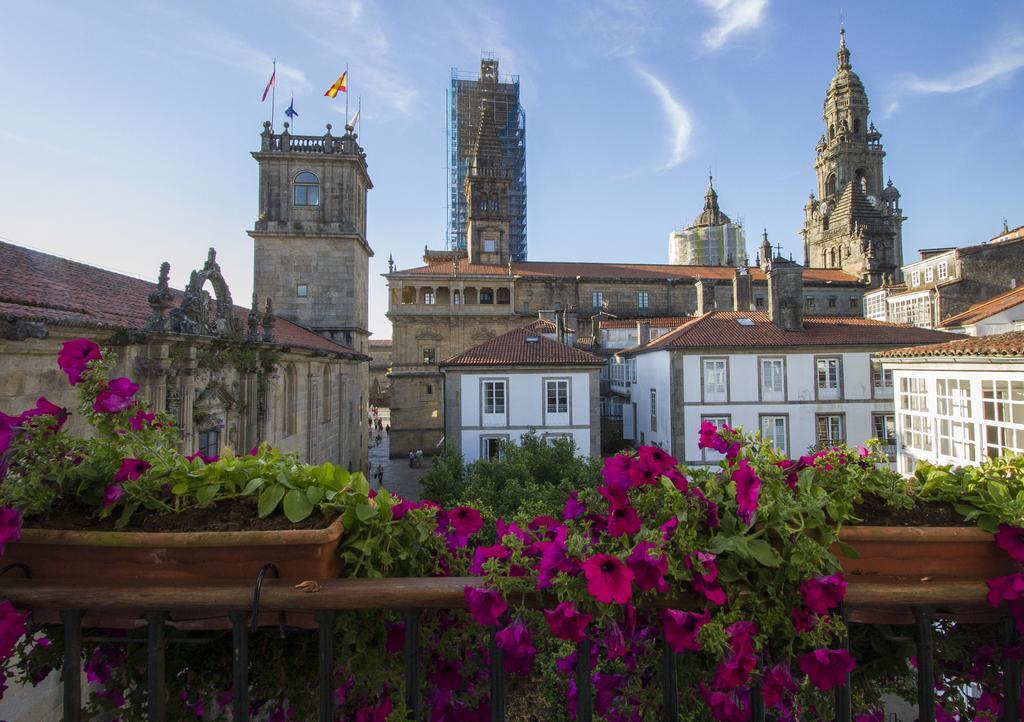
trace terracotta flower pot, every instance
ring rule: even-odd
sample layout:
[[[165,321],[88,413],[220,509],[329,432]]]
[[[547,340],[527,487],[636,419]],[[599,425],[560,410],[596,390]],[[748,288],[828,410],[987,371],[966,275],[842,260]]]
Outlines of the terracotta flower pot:
[[[857,551],[857,558],[845,555],[839,545],[834,545],[830,551],[837,556],[845,576],[884,583],[888,579],[927,581],[976,581],[982,585],[985,580],[1019,571],[1019,566],[993,542],[993,535],[974,527],[921,527],[847,526],[840,531],[840,540]],[[897,624],[912,623],[912,617],[906,612],[883,612],[868,614],[854,612],[853,621]],[[946,614],[965,621],[983,621],[996,618],[995,611],[985,608],[951,609]]]
[[[2,564],[21,563],[30,567],[33,579],[58,579],[69,582],[123,583],[143,586],[147,583],[198,584],[245,580],[254,582],[263,566],[272,562],[277,568],[279,578],[298,581],[334,578],[340,575],[341,561],[337,552],[343,529],[340,517],[323,529],[211,532],[119,532],[22,528],[20,541],[7,543]],[[97,626],[137,626],[118,622],[106,614],[102,619],[92,619]],[[204,622],[193,625],[183,622],[179,625],[207,629],[225,626],[222,620],[214,624]],[[187,613],[175,617],[187,621]]]

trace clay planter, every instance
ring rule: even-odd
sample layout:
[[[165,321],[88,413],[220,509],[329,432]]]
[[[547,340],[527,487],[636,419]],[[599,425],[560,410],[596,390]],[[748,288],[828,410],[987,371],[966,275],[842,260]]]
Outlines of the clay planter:
[[[840,531],[840,540],[854,549],[859,558],[848,557],[837,545],[830,550],[836,555],[847,578],[883,583],[887,579],[912,579],[916,581],[976,581],[983,585],[985,580],[1019,571],[1019,566],[994,543],[993,535],[974,527],[919,527],[847,526]],[[854,612],[853,621],[876,623],[905,624],[914,623],[909,612],[883,611],[875,613]],[[946,615],[965,621],[995,620],[998,616],[996,610],[984,608],[952,609]]]
[[[38,529],[24,528],[19,541],[7,543],[3,564],[24,563],[31,569],[32,578],[88,583],[129,583],[143,587],[146,583],[195,585],[240,580],[254,582],[263,566],[272,562],[277,568],[279,578],[293,581],[320,580],[340,576],[341,561],[337,551],[342,535],[341,517],[324,529],[212,532],[122,532]],[[192,624],[186,622],[189,614],[173,615],[183,621],[179,626],[209,629],[224,627],[224,619],[212,624],[207,613],[203,622]],[[103,621],[110,623],[113,619],[105,614]],[[261,615],[261,620],[269,620],[271,615]]]

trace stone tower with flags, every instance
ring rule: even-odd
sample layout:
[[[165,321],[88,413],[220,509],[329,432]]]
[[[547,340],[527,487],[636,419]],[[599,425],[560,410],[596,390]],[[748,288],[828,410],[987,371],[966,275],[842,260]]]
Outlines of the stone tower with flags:
[[[806,267],[811,268],[836,268],[852,274],[869,286],[879,286],[888,281],[899,281],[903,259],[901,226],[905,219],[899,204],[900,194],[890,180],[886,181],[883,169],[884,150],[880,142],[881,134],[868,120],[869,106],[863,83],[852,69],[849,50],[845,41],[845,31],[841,31],[837,69],[826,93],[823,116],[825,129],[816,147],[817,196],[813,192],[805,206],[805,225],[803,231]]]

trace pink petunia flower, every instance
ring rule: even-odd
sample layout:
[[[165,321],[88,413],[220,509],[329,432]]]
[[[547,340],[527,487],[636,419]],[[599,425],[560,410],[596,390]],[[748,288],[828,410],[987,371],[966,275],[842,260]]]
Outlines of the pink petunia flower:
[[[819,615],[827,614],[829,610],[838,607],[845,596],[847,585],[841,573],[837,573],[829,576],[813,577],[802,583],[800,589],[804,605],[812,612]]]
[[[104,488],[103,498],[101,508],[103,509],[107,509],[113,506],[125,493],[120,484],[111,484]]]
[[[743,523],[750,526],[758,507],[759,494],[761,485],[761,480],[757,475],[754,469],[746,459],[742,459],[736,469],[732,474],[731,479],[736,484],[736,498],[738,506],[738,516]]]
[[[4,544],[10,541],[16,541],[20,539],[20,535],[22,520],[20,511],[14,508],[6,507],[0,507],[0,557],[4,552]]]
[[[605,459],[602,471],[602,476],[607,486],[625,489],[630,486],[630,469],[634,461],[632,457],[624,454],[619,454]]]
[[[1003,601],[1014,601],[1024,596],[1024,573],[1018,572],[1009,575],[993,578],[985,581],[989,588],[987,600],[991,606],[996,607]]]
[[[1010,525],[1000,524],[997,532],[994,537],[995,542],[999,548],[1007,552],[1008,555],[1016,561],[1024,563],[1024,529],[1008,526]]]
[[[527,674],[530,670],[537,653],[528,628],[521,622],[515,622],[495,634],[496,645],[504,652],[506,670],[511,673]]]
[[[807,675],[811,682],[822,691],[828,691],[845,683],[847,675],[855,669],[857,663],[850,654],[845,650],[825,649],[821,648],[811,651],[799,658],[800,669]]]
[[[702,646],[697,638],[699,631],[703,626],[711,621],[711,610],[705,610],[702,615],[689,611],[683,611],[672,609],[666,609],[661,613],[661,618],[666,644],[676,652],[681,652],[685,650],[697,651],[701,650]]]
[[[144,460],[132,458],[126,458],[122,460],[119,470],[115,473],[114,482],[135,481],[147,470],[151,468],[151,464]]]
[[[429,681],[438,689],[442,691],[455,691],[460,690],[463,686],[464,682],[461,672],[461,664],[456,661],[447,659],[440,659],[435,663],[432,671],[428,677]]]
[[[726,630],[730,638],[730,654],[720,661],[716,673],[716,687],[730,689],[745,685],[749,679],[756,663],[753,638],[758,632],[758,627],[756,623],[748,621],[739,621],[730,625]]]
[[[702,682],[699,686],[701,695],[708,707],[713,719],[723,722],[746,722],[750,720],[751,712],[749,702],[749,692],[742,688],[726,692],[714,689],[709,689]]]
[[[107,388],[98,393],[92,408],[96,413],[117,413],[130,407],[135,401],[135,395],[140,388],[128,378],[122,377],[108,381]]]
[[[685,566],[694,572],[694,579],[690,582],[693,590],[703,595],[708,601],[717,606],[725,604],[727,600],[727,596],[717,580],[718,572],[714,554],[698,551],[683,559]]]
[[[639,448],[637,456],[639,461],[646,464],[655,469],[658,473],[663,473],[677,465],[677,460],[660,447],[652,445],[646,445]]]
[[[102,356],[100,348],[96,343],[84,338],[70,340],[63,343],[57,357],[58,365],[66,374],[71,385],[76,385],[81,381],[81,377],[90,362],[94,360],[100,360]]]
[[[479,511],[471,507],[465,506],[460,506],[452,509],[449,513],[448,518],[449,522],[457,535],[467,539],[479,530],[483,525],[482,517]]]
[[[583,569],[587,582],[587,592],[599,602],[606,604],[616,603],[621,604],[628,602],[632,595],[633,572],[617,557],[606,554],[597,554],[586,560],[583,564]]]
[[[6,660],[11,656],[14,646],[26,632],[26,622],[27,615],[17,611],[10,601],[6,600],[0,603],[0,658]]]
[[[36,406],[23,412],[16,420],[18,425],[22,425],[27,420],[40,416],[53,416],[55,421],[54,424],[48,427],[48,431],[54,432],[60,429],[67,420],[69,413],[67,409],[56,405],[46,399],[44,395],[37,399]]]
[[[585,631],[592,619],[592,615],[579,612],[572,601],[563,601],[553,610],[544,610],[545,619],[553,636],[575,643],[581,642],[585,637]]]
[[[586,508],[584,504],[579,501],[578,492],[572,491],[568,496],[564,505],[562,515],[564,520],[573,520],[583,516],[586,512]]]
[[[470,614],[474,621],[485,626],[497,625],[498,620],[508,607],[507,603],[497,591],[466,586],[464,590],[464,597],[469,608]]]
[[[133,431],[141,431],[145,429],[158,427],[160,425],[153,423],[156,418],[155,414],[145,412],[143,409],[139,409],[135,416],[130,419],[130,426]]]
[[[393,704],[389,697],[385,696],[381,702],[375,706],[366,705],[357,710],[355,718],[355,722],[386,722],[390,716],[393,709]]]
[[[761,682],[762,697],[766,707],[783,711],[786,706],[785,702],[797,690],[797,685],[792,676],[789,664],[780,662],[764,673]]]
[[[640,458],[635,461],[630,468],[629,473],[630,487],[636,487],[657,484],[661,474],[661,469],[655,466],[651,460]]]
[[[637,588],[641,592],[655,590],[661,593],[669,592],[669,585],[663,576],[668,570],[668,560],[665,554],[661,553],[659,547],[650,542],[639,542],[626,560],[629,568],[634,573],[634,581]],[[652,552],[657,552],[653,557]]]
[[[802,608],[793,608],[790,613],[794,626],[795,633],[801,633],[806,632],[815,628],[817,623],[817,617],[812,613]]]
[[[484,563],[489,559],[495,558],[500,559],[508,559],[511,555],[511,551],[500,544],[489,546],[478,546],[474,551],[472,564],[470,569],[470,573],[478,576],[484,574]]]
[[[784,459],[776,462],[776,466],[788,472],[786,477],[785,482],[790,489],[795,490],[797,486],[799,478],[797,473],[798,469],[798,462],[788,459]]]
[[[615,537],[628,535],[631,536],[639,532],[642,526],[642,523],[634,507],[630,505],[612,507],[609,514],[607,524],[607,531],[609,535]]]

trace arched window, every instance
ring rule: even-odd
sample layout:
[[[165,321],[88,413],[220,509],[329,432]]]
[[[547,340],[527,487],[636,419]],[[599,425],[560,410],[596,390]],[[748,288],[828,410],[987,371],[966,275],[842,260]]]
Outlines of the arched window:
[[[830,124],[828,132],[829,138],[830,141],[835,139],[835,128],[834,124]]]
[[[825,196],[828,197],[833,196],[836,192],[837,180],[836,175],[833,173],[827,177],[825,185]]]
[[[295,206],[319,206],[320,190],[319,179],[312,172],[304,171],[296,175],[294,185],[293,201]]]
[[[462,305],[462,297],[461,293],[459,289],[455,289],[452,293],[452,303],[455,305]]]
[[[322,371],[321,388],[322,405],[321,418],[321,423],[326,423],[331,420],[333,403],[331,376],[330,366],[325,364]]]
[[[855,179],[863,193],[868,193],[868,181],[866,172],[862,169],[857,169],[855,172]]]
[[[284,391],[282,408],[283,418],[283,436],[287,437],[296,433],[297,427],[297,403],[298,387],[297,373],[295,367],[289,363],[284,370]]]
[[[829,217],[824,215],[823,220],[823,230],[828,230],[829,228]]]
[[[500,208],[497,194],[492,194],[490,201],[490,210],[495,213],[499,212]]]
[[[830,267],[837,267],[836,250],[833,248],[830,253]]]

